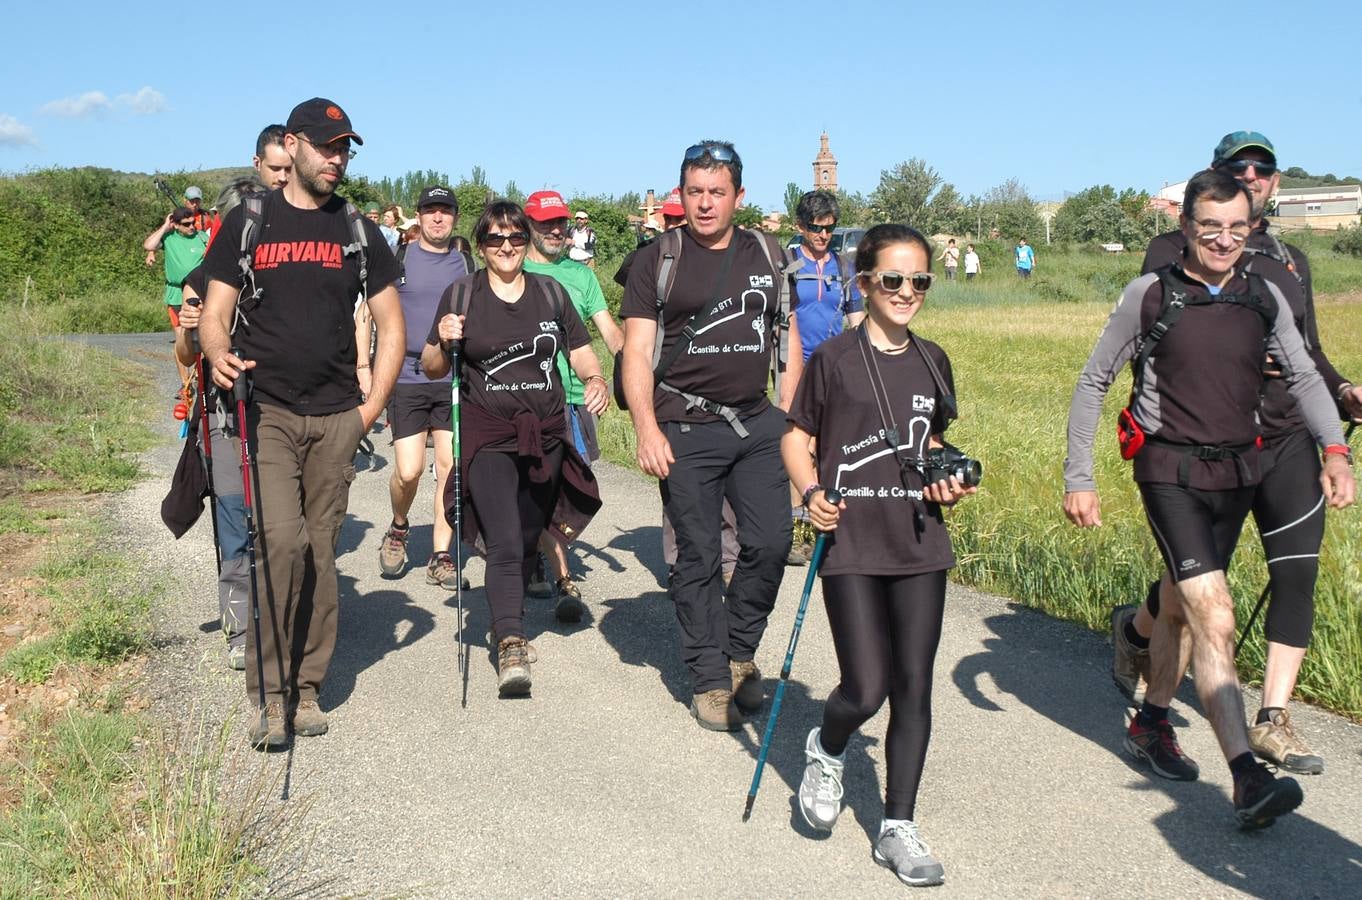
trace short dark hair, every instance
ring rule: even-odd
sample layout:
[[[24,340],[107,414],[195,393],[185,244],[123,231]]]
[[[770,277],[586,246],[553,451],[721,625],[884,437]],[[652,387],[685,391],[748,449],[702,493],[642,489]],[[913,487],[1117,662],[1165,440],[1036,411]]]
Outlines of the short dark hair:
[[[1191,220],[1196,202],[1204,199],[1216,202],[1228,202],[1241,195],[1248,201],[1251,214],[1253,209],[1253,198],[1248,186],[1221,169],[1207,169],[1199,172],[1189,180],[1185,189],[1181,214],[1186,219]]]
[[[530,233],[530,226],[528,218],[520,205],[505,199],[495,201],[487,206],[474,228],[473,235],[474,243],[479,246],[483,245],[494,224],[507,224],[515,231]]]
[[[879,252],[890,245],[901,243],[917,244],[923,252],[927,262],[927,272],[931,272],[932,251],[931,246],[925,236],[915,229],[905,225],[889,223],[877,225],[869,229],[857,245],[855,264],[857,274],[867,274],[875,271]]]
[[[195,213],[187,207],[181,206],[174,210],[172,217],[175,224],[179,224],[188,219],[192,222]]]
[[[280,124],[272,124],[265,127],[258,136],[254,156],[263,157],[266,148],[271,145],[283,146],[284,142],[285,127]]]
[[[742,188],[742,161],[732,142],[716,140],[703,140],[692,146],[705,149],[698,157],[683,160],[681,167],[679,184],[684,186],[686,182],[686,172],[695,169],[711,171],[721,168],[727,168],[731,175],[735,190]],[[722,151],[726,155],[731,155],[731,159],[720,161],[712,155],[711,149]]]
[[[815,220],[830,215],[836,222],[840,217],[840,209],[837,199],[831,192],[823,190],[814,190],[805,193],[800,197],[796,209],[796,220],[798,224],[807,226],[813,224]]]

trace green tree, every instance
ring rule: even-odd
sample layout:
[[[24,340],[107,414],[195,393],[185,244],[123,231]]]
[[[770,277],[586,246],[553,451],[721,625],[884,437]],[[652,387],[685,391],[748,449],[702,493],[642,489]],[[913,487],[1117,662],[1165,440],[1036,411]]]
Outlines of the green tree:
[[[788,182],[785,188],[784,197],[784,204],[788,223],[794,223],[797,219],[797,206],[804,192],[798,183]]]
[[[931,215],[930,217],[934,224],[933,231],[926,234],[942,232],[956,234],[964,232],[968,228],[961,225],[969,218],[962,198],[952,183],[944,183],[929,203]]]
[[[933,195],[943,183],[935,169],[919,158],[912,158],[882,172],[879,184],[869,199],[871,210],[878,221],[908,224],[927,235],[934,232],[934,211],[931,205]]]
[[[745,205],[736,210],[732,221],[740,227],[752,229],[759,228],[766,215],[757,205]]]
[[[1066,242],[1120,242],[1129,247],[1143,246],[1155,234],[1156,220],[1149,208],[1149,194],[1127,188],[1118,194],[1111,185],[1101,185],[1088,188],[1068,198],[1056,213],[1052,229],[1054,240]]]
[[[1018,179],[1012,178],[988,190],[983,196],[981,209],[984,229],[997,228],[1002,240],[1013,241],[1020,237],[1024,237],[1034,244],[1045,235],[1045,226],[1035,203]]]
[[[523,205],[526,199],[526,194],[520,190],[514,180],[508,181],[502,196],[506,199],[519,204]]]
[[[839,224],[848,227],[866,227],[873,224],[869,201],[859,192],[850,193],[839,190],[837,195],[840,211]]]

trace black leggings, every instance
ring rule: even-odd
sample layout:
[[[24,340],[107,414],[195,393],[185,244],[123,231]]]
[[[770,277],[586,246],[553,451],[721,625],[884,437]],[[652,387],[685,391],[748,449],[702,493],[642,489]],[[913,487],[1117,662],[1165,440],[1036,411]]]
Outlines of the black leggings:
[[[1321,466],[1314,441],[1306,431],[1296,431],[1269,441],[1261,456],[1262,478],[1254,493],[1252,512],[1260,534],[1269,569],[1271,589],[1264,630],[1268,641],[1298,648],[1307,648],[1313,628],[1315,587],[1325,524],[1324,500],[1319,480]],[[1151,585],[1148,597],[1151,615],[1158,616],[1157,583]]]
[[[931,693],[934,661],[941,633],[946,587],[946,570],[911,576],[836,575],[823,577],[824,600],[842,680],[826,701],[820,738],[824,750],[835,755],[843,752],[852,734],[877,712],[887,697],[891,706],[885,746],[887,773],[885,818],[912,820],[931,730]]]
[[[524,637],[523,622],[525,592],[536,558],[539,537],[548,525],[558,494],[564,446],[556,443],[552,450],[545,448],[543,463],[553,475],[547,482],[533,483],[529,477],[530,459],[506,452],[482,450],[473,457],[469,468],[468,487],[486,549],[485,583],[495,642],[511,636]]]

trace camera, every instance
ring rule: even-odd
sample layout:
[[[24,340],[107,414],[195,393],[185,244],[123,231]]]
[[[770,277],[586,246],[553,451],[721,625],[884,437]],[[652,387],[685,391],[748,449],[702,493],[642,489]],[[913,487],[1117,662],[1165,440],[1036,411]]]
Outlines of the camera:
[[[970,458],[954,446],[947,444],[943,447],[929,449],[918,467],[928,485],[954,476],[964,487],[978,486],[982,478],[982,467],[980,462]]]

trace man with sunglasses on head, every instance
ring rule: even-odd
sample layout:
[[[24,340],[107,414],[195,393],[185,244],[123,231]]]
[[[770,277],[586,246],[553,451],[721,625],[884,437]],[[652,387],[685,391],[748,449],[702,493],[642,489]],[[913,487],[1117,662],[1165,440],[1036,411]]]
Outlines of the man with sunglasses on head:
[[[1297,734],[1287,709],[1313,628],[1314,592],[1325,522],[1319,460],[1298,405],[1286,389],[1280,366],[1268,362],[1260,412],[1264,443],[1262,479],[1257,486],[1252,509],[1268,562],[1270,599],[1265,622],[1267,648],[1261,707],[1249,731],[1250,747],[1261,757],[1291,772],[1320,775],[1325,761]],[[1247,187],[1252,196],[1251,230],[1245,243],[1246,268],[1261,275],[1284,295],[1310,356],[1345,418],[1362,415],[1362,391],[1337,372],[1322,350],[1316,322],[1309,266],[1304,252],[1270,234],[1263,212],[1280,183],[1274,146],[1262,133],[1238,130],[1223,137],[1213,152],[1212,169],[1232,175]],[[1162,601],[1156,585],[1151,585],[1144,605],[1118,606],[1113,612],[1113,678],[1120,690],[1137,705],[1148,696],[1154,704],[1167,705],[1178,683],[1149,686],[1149,642]],[[1142,270],[1146,273],[1183,260],[1188,245],[1182,230],[1155,237],[1148,249]]]
[[[1277,777],[1253,756],[1244,719],[1243,700],[1234,663],[1234,607],[1225,576],[1244,520],[1253,504],[1264,457],[1258,414],[1264,347],[1276,362],[1312,437],[1306,454],[1324,453],[1321,482],[1324,501],[1338,509],[1352,504],[1355,490],[1349,453],[1329,393],[1294,324],[1292,311],[1283,292],[1250,268],[1242,250],[1253,228],[1250,189],[1220,169],[1198,173],[1188,182],[1180,223],[1188,247],[1179,262],[1141,276],[1127,285],[1079,379],[1070,407],[1063,507],[1067,517],[1078,527],[1100,527],[1101,519],[1092,452],[1104,396],[1125,363],[1132,362],[1133,384],[1129,406],[1120,414],[1122,455],[1130,460],[1153,535],[1165,563],[1160,614],[1151,641],[1152,684],[1126,733],[1125,748],[1162,777],[1190,782],[1199,778],[1199,767],[1182,752],[1167,716],[1174,689],[1181,678],[1186,647],[1195,666],[1197,693],[1232,773],[1234,813],[1242,829],[1262,828],[1297,807],[1303,798],[1297,781]]]
[[[642,471],[659,479],[663,506],[675,529],[678,553],[669,589],[677,612],[683,658],[693,683],[692,713],[704,729],[730,731],[742,728],[742,712],[759,710],[764,698],[761,676],[753,660],[778,592],[791,537],[786,477],[778,447],[785,428],[783,414],[766,400],[766,387],[773,347],[778,346],[785,254],[770,236],[735,228],[732,217],[743,197],[741,159],[731,143],[706,140],[685,150],[679,184],[687,223],[639,251],[629,276],[621,311],[625,324],[624,389],[637,437],[637,460]],[[721,506],[726,496],[736,513],[741,554],[727,592],[722,584],[720,556]],[[796,328],[791,322],[787,384],[796,383],[803,363]],[[658,383],[654,367],[666,366]]]
[[[623,345],[623,335],[611,316],[595,273],[585,265],[569,258],[566,252],[569,245],[568,207],[558,191],[544,190],[531,193],[523,208],[530,224],[530,245],[523,265],[526,272],[548,276],[563,286],[582,322],[595,324],[610,353],[616,354]],[[572,623],[580,621],[585,609],[580,589],[570,575],[566,547],[546,532],[539,540],[541,559],[547,558],[553,573],[535,572],[531,590],[556,597],[555,614],[559,621]],[[582,459],[589,464],[600,457],[595,416],[586,408],[584,384],[572,370],[565,355],[559,354],[556,361],[566,397],[567,432]]]
[[[292,159],[292,178],[262,200],[255,250],[243,260],[240,239],[215,241],[203,263],[209,280],[200,327],[202,348],[213,369],[213,380],[226,391],[251,372],[247,435],[256,447],[259,640],[253,627],[247,630],[247,657],[255,657],[263,670],[264,708],[248,729],[249,742],[259,749],[287,744],[289,730],[304,737],[325,734],[329,724],[317,700],[337,640],[338,588],[334,549],[344,519],[359,441],[386,405],[405,352],[405,326],[397,288],[399,266],[375,225],[334,193],[360,140],[345,112],[332,101],[315,97],[294,107],[285,125],[284,147]],[[365,296],[379,336],[370,394],[361,398],[353,312],[359,295]],[[228,235],[245,235],[247,203],[233,210],[222,225]],[[257,667],[247,664],[247,695],[255,702],[261,687]]]

